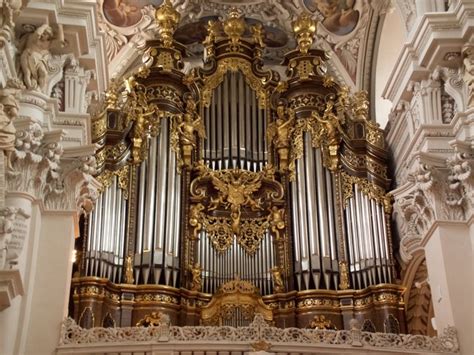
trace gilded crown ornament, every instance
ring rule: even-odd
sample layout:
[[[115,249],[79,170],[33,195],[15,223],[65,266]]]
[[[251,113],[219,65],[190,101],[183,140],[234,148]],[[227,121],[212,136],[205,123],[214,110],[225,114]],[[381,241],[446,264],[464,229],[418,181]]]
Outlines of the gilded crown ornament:
[[[306,13],[304,13],[291,23],[294,31],[298,47],[301,53],[306,54],[312,45],[313,43],[317,25],[316,21],[312,19],[310,15]]]
[[[173,34],[177,28],[180,18],[179,12],[174,9],[170,0],[165,0],[163,4],[157,10],[155,14],[156,21],[158,25],[159,29],[158,30],[162,40],[164,46],[168,48],[172,46],[173,40]]]

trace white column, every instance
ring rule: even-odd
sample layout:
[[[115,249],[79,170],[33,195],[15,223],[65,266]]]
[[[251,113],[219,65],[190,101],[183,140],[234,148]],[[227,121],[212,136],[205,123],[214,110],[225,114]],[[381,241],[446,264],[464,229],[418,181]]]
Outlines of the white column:
[[[38,354],[45,355],[54,353],[59,341],[60,325],[67,314],[72,268],[72,254],[74,246],[74,212],[58,212],[43,212],[41,220],[37,259],[35,264],[35,279],[33,287],[28,291],[32,298],[31,307],[29,311],[29,318],[24,321],[23,326],[24,332],[22,338],[25,342],[21,344],[17,354]]]
[[[474,354],[474,331],[473,324],[474,320],[473,305],[474,300],[473,287],[474,274],[473,270],[474,226],[472,217],[470,223],[460,222],[438,222],[425,248],[429,282],[431,287],[435,317],[435,324],[439,334],[448,326],[453,326],[457,329],[462,355]]]

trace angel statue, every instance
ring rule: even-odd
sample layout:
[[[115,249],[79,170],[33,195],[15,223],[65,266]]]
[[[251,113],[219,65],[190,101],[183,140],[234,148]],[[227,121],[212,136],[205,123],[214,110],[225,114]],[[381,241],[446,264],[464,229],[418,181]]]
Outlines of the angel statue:
[[[49,48],[53,39],[53,29],[48,25],[44,24],[36,29],[35,32],[29,34],[27,38],[25,47],[20,57],[20,63],[24,82],[27,88],[31,90],[39,90],[46,94],[49,71],[48,61],[50,56]]]
[[[199,137],[202,139],[206,138],[205,128],[203,122],[202,118],[197,114],[196,109],[196,104],[195,100],[191,97],[189,97],[186,102],[186,112],[181,116],[180,121],[177,126],[177,130],[179,137],[179,142],[182,150],[183,160],[185,165],[191,166],[191,155],[192,151],[196,146],[196,141],[195,132],[197,132]]]
[[[324,138],[326,147],[325,147],[328,153],[324,158],[326,167],[331,170],[337,169],[338,163],[338,152],[341,132],[343,132],[339,119],[333,112],[334,104],[333,100],[328,101],[322,119],[317,112],[312,112],[312,117],[318,122],[320,126],[320,130],[319,135]]]
[[[271,123],[268,128],[267,133],[268,140],[273,142],[279,156],[280,162],[280,169],[282,170],[287,168],[291,134],[293,130],[293,124],[295,120],[295,115],[293,109],[287,109],[283,101],[280,101],[277,106],[277,117],[276,121]]]

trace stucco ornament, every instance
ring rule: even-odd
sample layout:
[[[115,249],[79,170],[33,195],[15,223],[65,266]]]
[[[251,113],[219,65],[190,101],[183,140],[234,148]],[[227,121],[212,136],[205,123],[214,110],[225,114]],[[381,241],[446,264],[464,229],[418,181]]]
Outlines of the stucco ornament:
[[[24,82],[27,88],[31,90],[38,90],[46,94],[47,94],[48,75],[49,69],[48,61],[51,56],[50,49],[51,43],[53,39],[53,30],[50,26],[45,24],[37,28],[34,32],[27,35],[25,46],[20,57],[20,64]]]
[[[25,240],[24,235],[19,236],[14,234],[14,224],[17,219],[26,219],[30,217],[21,209],[7,207],[0,210],[0,270],[10,268],[15,264],[23,249],[24,241]]]
[[[14,20],[19,15],[22,4],[22,0],[4,0],[0,1],[0,47],[2,41],[1,39],[5,39],[7,41],[11,41],[14,36],[14,29],[15,25]]]

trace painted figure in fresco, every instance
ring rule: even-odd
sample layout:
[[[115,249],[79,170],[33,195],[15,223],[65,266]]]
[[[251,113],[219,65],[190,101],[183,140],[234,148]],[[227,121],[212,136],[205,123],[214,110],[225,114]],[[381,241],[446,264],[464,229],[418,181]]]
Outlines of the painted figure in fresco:
[[[356,27],[359,17],[358,11],[354,10],[355,0],[304,0],[304,3],[309,10],[313,12],[317,10],[325,17],[322,23],[327,30],[338,35],[344,35],[349,33]]]

